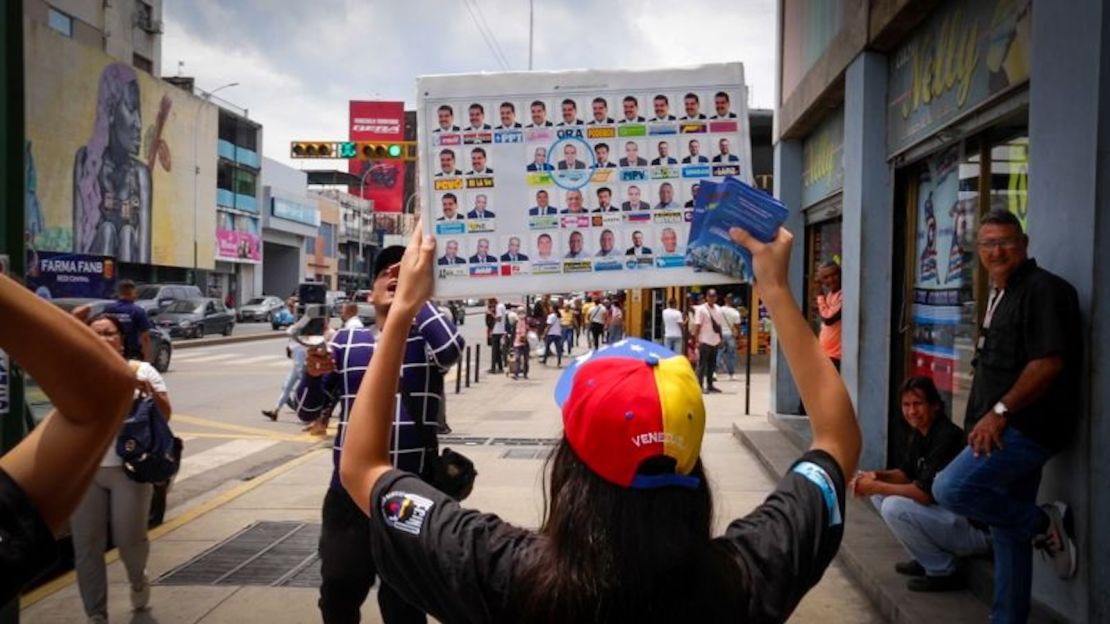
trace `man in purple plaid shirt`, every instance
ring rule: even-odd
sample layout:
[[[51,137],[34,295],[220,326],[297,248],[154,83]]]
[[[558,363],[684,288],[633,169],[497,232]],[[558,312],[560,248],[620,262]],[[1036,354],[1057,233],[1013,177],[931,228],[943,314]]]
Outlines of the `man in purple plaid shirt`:
[[[332,397],[338,400],[341,412],[334,447],[334,471],[323,505],[323,522],[319,546],[322,582],[318,604],[325,623],[359,622],[361,608],[376,577],[376,568],[368,556],[370,528],[368,519],[340,485],[338,470],[349,411],[374,352],[378,327],[340,330],[326,348],[313,349],[308,356],[305,375],[296,393],[299,417],[306,421],[316,419]],[[428,301],[418,313],[407,341],[400,388],[396,396],[390,453],[394,467],[430,478],[431,459],[437,455],[437,420],[444,397],[444,373],[457,362],[465,342],[453,322]],[[396,286],[396,270],[392,270],[404,254],[404,246],[393,246],[382,250],[374,261],[371,299],[379,326],[385,322]],[[410,605],[384,582],[379,588],[378,600],[384,623],[399,622],[426,622],[426,615]]]

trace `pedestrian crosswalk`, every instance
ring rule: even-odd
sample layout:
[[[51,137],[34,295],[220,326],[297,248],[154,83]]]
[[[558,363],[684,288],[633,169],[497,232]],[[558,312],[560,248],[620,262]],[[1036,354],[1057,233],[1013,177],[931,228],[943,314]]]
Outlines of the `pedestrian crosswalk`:
[[[289,369],[292,365],[292,360],[285,356],[284,350],[271,354],[257,355],[235,352],[216,352],[206,349],[180,351],[173,354],[171,362],[171,370],[177,370],[204,366],[205,368],[216,367],[236,367],[245,366],[253,368],[263,367]]]

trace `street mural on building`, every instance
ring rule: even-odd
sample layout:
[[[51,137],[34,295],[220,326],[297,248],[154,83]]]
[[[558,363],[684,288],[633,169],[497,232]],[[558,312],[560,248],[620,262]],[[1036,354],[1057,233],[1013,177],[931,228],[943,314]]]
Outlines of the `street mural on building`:
[[[28,21],[26,34],[27,96],[26,118],[28,182],[35,181],[28,197],[27,243],[38,252],[63,252],[107,256],[121,262],[213,269],[215,220],[216,108],[190,93],[82,45],[39,24]]]

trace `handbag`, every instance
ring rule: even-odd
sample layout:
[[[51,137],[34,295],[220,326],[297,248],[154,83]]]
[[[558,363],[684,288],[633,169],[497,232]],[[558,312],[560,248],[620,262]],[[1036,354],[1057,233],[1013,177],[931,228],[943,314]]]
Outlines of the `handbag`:
[[[180,466],[183,441],[173,435],[172,431],[151,397],[141,395],[133,403],[131,411],[122,426],[116,442],[116,451],[123,461],[123,469],[126,475],[133,480],[142,483],[155,483],[167,481],[176,474]]]

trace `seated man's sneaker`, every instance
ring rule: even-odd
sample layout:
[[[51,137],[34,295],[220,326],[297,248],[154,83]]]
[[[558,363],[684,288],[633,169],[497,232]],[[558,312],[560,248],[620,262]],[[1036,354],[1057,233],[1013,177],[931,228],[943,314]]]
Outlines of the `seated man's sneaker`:
[[[897,573],[907,576],[922,577],[926,575],[926,572],[919,562],[915,560],[910,560],[903,562],[899,562],[895,564],[894,568]]]
[[[1073,537],[1074,526],[1071,512],[1065,503],[1058,501],[1041,506],[1049,518],[1049,526],[1046,533],[1034,538],[1034,545],[1053,566],[1060,579],[1069,579],[1077,573],[1077,552]]]

